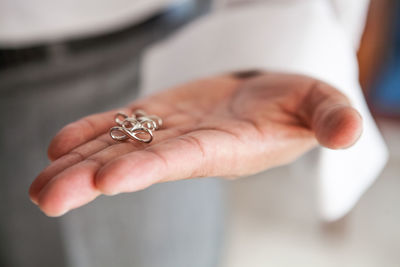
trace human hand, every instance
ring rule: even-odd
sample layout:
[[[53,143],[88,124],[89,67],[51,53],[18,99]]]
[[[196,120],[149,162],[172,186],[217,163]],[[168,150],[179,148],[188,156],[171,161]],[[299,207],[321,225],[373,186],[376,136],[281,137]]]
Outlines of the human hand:
[[[132,141],[116,142],[110,138],[108,131],[115,123],[113,118],[118,110],[92,115],[64,127],[51,142],[48,153],[52,163],[40,173],[30,187],[30,197],[48,216],[59,216],[70,210],[88,203],[101,194],[112,195],[124,192],[138,191],[156,183],[190,178],[211,176],[234,177],[252,174],[276,166],[291,162],[317,144],[334,149],[345,148],[354,144],[362,132],[362,120],[358,112],[350,106],[348,99],[338,91],[326,84],[308,77],[288,74],[270,73],[246,79],[238,79],[231,75],[220,76],[192,82],[163,92],[135,102],[127,108],[119,109],[128,113],[138,109],[160,116],[164,122],[162,128],[154,133],[153,143],[147,144]]]

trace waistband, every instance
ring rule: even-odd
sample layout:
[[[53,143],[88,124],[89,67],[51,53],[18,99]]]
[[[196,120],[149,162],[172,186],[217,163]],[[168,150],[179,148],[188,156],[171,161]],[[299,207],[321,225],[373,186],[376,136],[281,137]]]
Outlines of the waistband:
[[[0,71],[7,69],[29,64],[52,61],[56,61],[61,57],[66,55],[73,56],[84,54],[97,50],[105,49],[125,43],[132,43],[135,50],[139,52],[149,45],[162,39],[195,18],[209,11],[211,0],[197,0],[172,7],[156,14],[142,22],[113,32],[90,37],[64,41],[55,43],[46,43],[30,47],[18,48],[6,47],[0,48]]]

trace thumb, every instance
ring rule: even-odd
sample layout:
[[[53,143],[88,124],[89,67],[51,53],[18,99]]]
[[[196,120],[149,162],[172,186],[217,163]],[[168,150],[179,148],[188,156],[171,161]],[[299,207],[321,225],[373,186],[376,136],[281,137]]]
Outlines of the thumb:
[[[333,149],[340,149],[349,147],[356,143],[362,132],[362,118],[358,111],[352,107],[348,98],[336,89],[322,82],[316,82],[310,90],[303,103],[304,108],[308,122],[315,134],[317,140],[322,146]]]

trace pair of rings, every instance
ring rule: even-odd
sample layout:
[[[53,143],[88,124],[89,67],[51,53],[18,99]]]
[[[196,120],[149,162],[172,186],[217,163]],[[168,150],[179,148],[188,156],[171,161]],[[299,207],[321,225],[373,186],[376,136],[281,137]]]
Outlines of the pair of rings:
[[[148,115],[142,110],[135,110],[131,116],[129,116],[123,112],[119,112],[116,114],[114,119],[118,126],[115,126],[110,129],[110,135],[113,140],[119,141],[123,141],[129,139],[127,138],[145,143],[150,143],[153,139],[153,131],[158,130],[162,125],[162,119],[155,115]]]

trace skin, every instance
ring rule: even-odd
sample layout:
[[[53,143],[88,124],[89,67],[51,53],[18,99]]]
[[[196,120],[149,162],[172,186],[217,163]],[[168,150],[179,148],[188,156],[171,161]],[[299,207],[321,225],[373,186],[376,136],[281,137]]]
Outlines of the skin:
[[[229,178],[248,175],[291,162],[318,144],[331,149],[347,148],[356,142],[362,131],[362,120],[359,114],[350,104],[348,99],[339,91],[324,83],[305,76],[277,73],[267,73],[246,77],[239,75],[224,75],[191,82],[134,102],[125,108],[89,116],[65,126],[54,138],[49,146],[48,155],[53,162],[37,176],[30,188],[29,193],[32,200],[47,216],[59,216],[71,210],[86,204],[101,194],[111,195],[141,190],[157,183],[199,177],[217,176]],[[164,119],[163,127],[154,133],[153,143],[147,144],[132,141],[118,142],[111,139],[107,131],[116,124],[113,119],[116,112],[120,110],[129,113],[137,109],[143,109],[149,114],[155,114]]]

